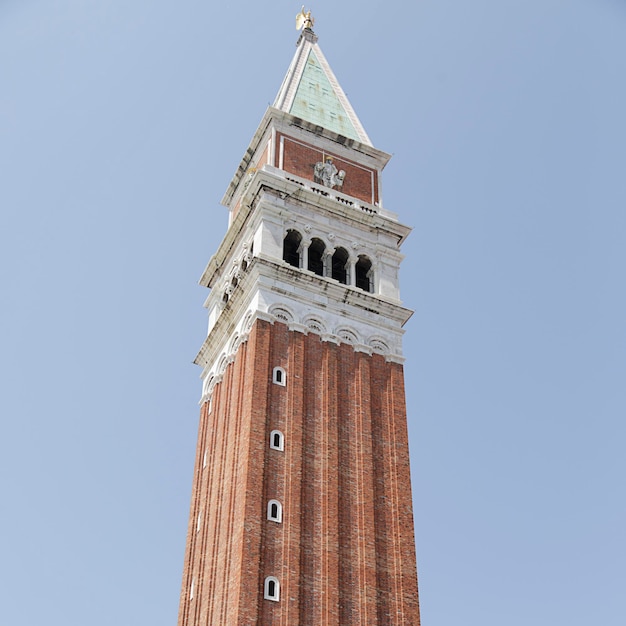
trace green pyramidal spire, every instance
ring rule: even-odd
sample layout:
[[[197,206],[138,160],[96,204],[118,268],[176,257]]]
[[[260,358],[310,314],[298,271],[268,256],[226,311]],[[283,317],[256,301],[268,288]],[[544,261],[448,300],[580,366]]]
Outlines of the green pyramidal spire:
[[[372,144],[317,43],[317,37],[310,28],[305,28],[298,41],[297,50],[273,106],[300,118],[349,138],[368,145]]]

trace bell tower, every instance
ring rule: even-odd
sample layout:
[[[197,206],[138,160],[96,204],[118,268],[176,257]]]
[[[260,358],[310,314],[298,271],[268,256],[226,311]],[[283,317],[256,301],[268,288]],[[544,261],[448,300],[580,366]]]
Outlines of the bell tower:
[[[202,400],[178,626],[281,625],[285,626],[420,625],[402,355],[402,328],[412,312],[401,305],[398,276],[402,243],[411,231],[382,203],[381,174],[391,155],[374,148],[318,45],[310,12],[298,15],[301,32],[294,57],[273,105],[266,112],[221,202],[229,209],[229,227],[220,246],[205,268],[199,283],[211,289],[205,305],[209,312],[209,332],[194,362],[202,368]]]

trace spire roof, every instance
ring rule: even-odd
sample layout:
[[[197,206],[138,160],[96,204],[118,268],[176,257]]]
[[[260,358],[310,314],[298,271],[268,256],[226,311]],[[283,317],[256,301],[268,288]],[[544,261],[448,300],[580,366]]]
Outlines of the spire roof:
[[[370,140],[317,43],[318,38],[310,28],[304,28],[297,43],[297,50],[273,105],[278,109],[342,135],[368,145],[372,145]]]

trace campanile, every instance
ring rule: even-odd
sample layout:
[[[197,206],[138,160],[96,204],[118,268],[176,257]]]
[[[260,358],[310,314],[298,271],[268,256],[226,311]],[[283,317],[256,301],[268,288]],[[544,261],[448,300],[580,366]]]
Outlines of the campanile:
[[[420,626],[403,371],[402,328],[412,313],[401,304],[399,286],[400,247],[410,231],[382,202],[381,173],[391,155],[375,149],[321,51],[309,12],[297,16],[301,32],[293,59],[273,105],[268,108],[221,202],[229,209],[229,228],[199,281],[211,290],[205,304],[209,312],[209,332],[194,362],[202,368],[202,400],[178,626],[396,626]]]

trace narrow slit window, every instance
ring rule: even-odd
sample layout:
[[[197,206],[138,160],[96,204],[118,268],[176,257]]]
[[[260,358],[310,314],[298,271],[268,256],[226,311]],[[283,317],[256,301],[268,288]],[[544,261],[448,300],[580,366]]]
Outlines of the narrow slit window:
[[[271,500],[268,502],[267,513],[267,519],[278,523],[282,523],[282,507],[281,503],[276,500]]]
[[[280,367],[275,367],[273,371],[273,383],[278,385],[285,386],[286,384],[286,373],[284,369]]]
[[[270,448],[275,450],[284,451],[284,436],[282,432],[277,430],[273,430],[270,435]]]
[[[270,576],[265,579],[264,590],[264,598],[270,600],[278,602],[280,597],[280,586],[277,577]]]

